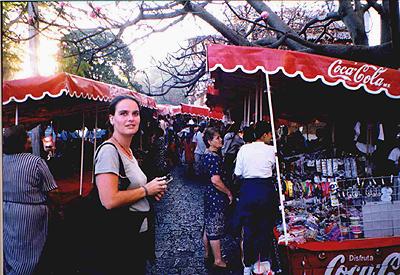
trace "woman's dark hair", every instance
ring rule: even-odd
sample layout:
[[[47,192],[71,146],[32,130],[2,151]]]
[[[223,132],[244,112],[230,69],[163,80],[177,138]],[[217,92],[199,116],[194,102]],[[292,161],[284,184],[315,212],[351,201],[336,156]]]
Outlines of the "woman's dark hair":
[[[258,139],[262,137],[264,133],[269,133],[273,130],[270,129],[272,129],[269,123],[265,121],[260,121],[255,124],[254,133],[255,138]]]
[[[206,148],[209,148],[210,145],[208,141],[212,140],[217,133],[220,134],[219,130],[217,128],[211,127],[209,127],[205,129],[203,135],[203,140],[206,146]]]
[[[6,154],[14,154],[21,153],[25,151],[25,145],[27,141],[28,137],[27,133],[24,126],[22,125],[18,125],[16,126],[12,126],[8,128],[5,129],[3,133],[3,152]]]
[[[130,95],[119,95],[112,99],[109,106],[109,115],[115,115],[116,107],[119,102],[126,99],[129,99],[133,101],[138,105],[139,111],[140,113],[141,107],[138,100],[132,96]],[[110,124],[109,120],[107,120],[106,125],[109,130],[110,137],[114,130],[113,126]]]
[[[132,100],[136,102],[139,108],[139,112],[140,110],[140,105],[137,99],[130,95],[119,95],[112,99],[109,106],[109,114],[111,115],[115,115],[116,106],[119,102],[123,100],[128,99]]]

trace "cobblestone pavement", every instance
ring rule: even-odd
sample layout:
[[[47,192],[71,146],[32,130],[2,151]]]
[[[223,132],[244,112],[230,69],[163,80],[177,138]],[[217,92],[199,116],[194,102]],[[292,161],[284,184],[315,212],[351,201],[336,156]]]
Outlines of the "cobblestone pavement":
[[[155,205],[156,215],[156,250],[155,248],[156,259],[154,263],[148,266],[148,275],[158,274],[173,275],[187,274],[191,275],[212,274],[243,274],[240,265],[238,239],[233,237],[228,234],[222,241],[222,251],[224,258],[230,265],[230,270],[218,273],[211,269],[206,268],[204,261],[204,250],[201,235],[203,220],[203,192],[205,184],[198,180],[190,179],[184,175],[184,167],[176,167],[172,173],[174,179],[169,185],[167,192],[162,200]]]

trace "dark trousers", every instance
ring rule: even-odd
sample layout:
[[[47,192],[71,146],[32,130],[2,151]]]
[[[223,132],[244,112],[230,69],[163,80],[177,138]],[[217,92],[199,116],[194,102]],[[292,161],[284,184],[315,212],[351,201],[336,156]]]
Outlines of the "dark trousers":
[[[245,266],[250,266],[258,260],[264,261],[269,258],[271,250],[271,242],[272,230],[274,225],[276,192],[271,178],[266,179],[244,179],[240,192],[236,217],[237,215],[238,226],[243,227],[243,246],[244,262]]]

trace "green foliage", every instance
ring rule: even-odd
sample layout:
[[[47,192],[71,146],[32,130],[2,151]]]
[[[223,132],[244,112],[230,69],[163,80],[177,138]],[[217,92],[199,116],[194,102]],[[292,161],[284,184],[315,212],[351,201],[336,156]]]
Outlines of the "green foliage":
[[[15,73],[21,69],[22,60],[20,56],[22,56],[22,52],[20,43],[9,38],[10,36],[10,29],[14,23],[13,22],[15,16],[24,11],[25,4],[20,2],[2,2],[2,59],[3,79],[8,80],[12,78]]]
[[[101,32],[95,28],[88,30],[80,30],[71,32],[62,38],[62,54],[59,59],[60,67],[62,71],[78,75],[92,79],[140,91],[142,87],[137,83],[131,80],[136,69],[133,63],[133,58],[129,49],[123,41],[119,39],[115,39],[114,35],[110,32]],[[113,43],[105,48],[105,46],[112,42]]]

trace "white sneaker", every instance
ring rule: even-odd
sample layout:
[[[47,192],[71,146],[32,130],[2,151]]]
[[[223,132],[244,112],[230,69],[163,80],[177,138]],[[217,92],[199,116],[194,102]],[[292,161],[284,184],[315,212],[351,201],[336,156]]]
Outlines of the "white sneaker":
[[[264,267],[266,271],[270,271],[271,270],[271,266],[269,261],[264,261],[259,263],[261,264],[260,265]]]
[[[244,267],[244,273],[242,274],[247,275],[251,275],[251,267]]]

